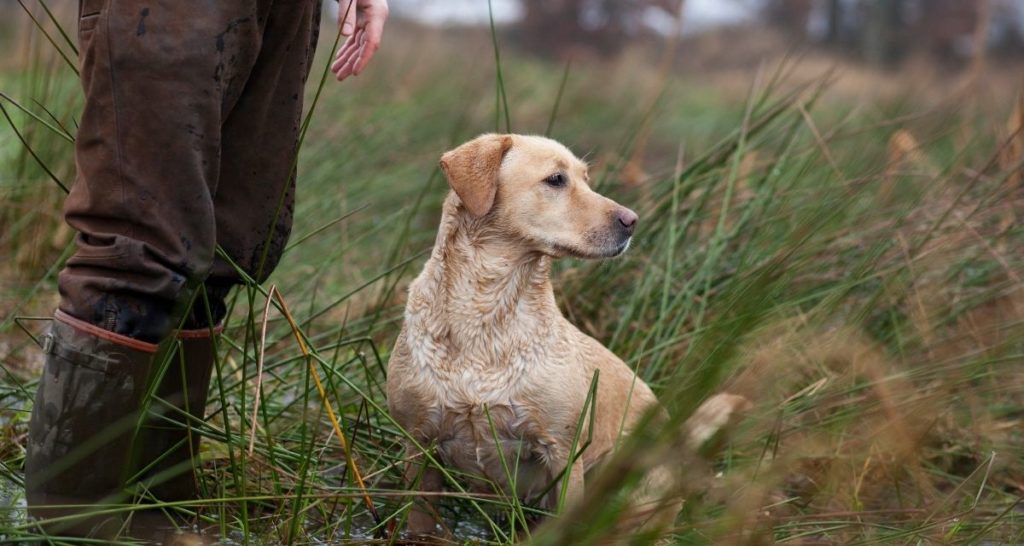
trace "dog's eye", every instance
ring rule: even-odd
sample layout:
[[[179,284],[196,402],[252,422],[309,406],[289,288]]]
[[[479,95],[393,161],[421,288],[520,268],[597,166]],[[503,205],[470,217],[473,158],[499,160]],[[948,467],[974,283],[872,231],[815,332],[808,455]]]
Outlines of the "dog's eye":
[[[563,187],[567,184],[567,179],[564,173],[556,173],[544,179],[544,182],[550,186],[555,187]]]

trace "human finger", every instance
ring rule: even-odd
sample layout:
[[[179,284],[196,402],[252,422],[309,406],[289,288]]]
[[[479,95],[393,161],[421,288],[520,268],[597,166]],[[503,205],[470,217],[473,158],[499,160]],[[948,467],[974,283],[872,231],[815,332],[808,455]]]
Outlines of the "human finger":
[[[353,54],[357,53],[359,47],[357,39],[353,36],[348,38],[345,43],[339,49],[334,61],[332,62],[331,71],[335,73],[350,59]]]
[[[355,29],[357,10],[357,0],[339,0],[338,24],[343,36],[351,36]]]
[[[356,33],[350,38],[352,44],[338,59],[335,63],[337,70],[334,71],[336,79],[341,81],[353,74],[353,68],[355,63],[359,56],[363,46],[361,45],[363,34],[362,29],[357,29]]]
[[[383,30],[387,15],[386,3],[380,12],[374,12],[373,16],[368,19],[365,31],[365,42],[360,49],[360,55],[353,69],[355,74],[358,75],[362,72],[373,57],[380,46],[383,34]]]

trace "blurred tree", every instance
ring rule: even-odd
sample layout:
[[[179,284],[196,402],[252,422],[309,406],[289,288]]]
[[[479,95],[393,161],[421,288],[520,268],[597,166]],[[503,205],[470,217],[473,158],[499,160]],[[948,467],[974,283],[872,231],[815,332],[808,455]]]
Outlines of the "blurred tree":
[[[905,26],[904,7],[904,0],[867,0],[865,8],[866,14],[864,27],[862,33],[862,50],[864,58],[870,63],[880,66],[891,66],[899,59],[903,50],[901,42],[901,32]],[[951,0],[955,2],[964,0]]]
[[[1024,53],[1024,0],[991,0],[991,9],[990,16],[991,20],[990,37],[997,47],[997,51],[1019,55]]]
[[[917,45],[924,52],[941,59],[964,59],[972,54],[972,38],[979,21],[979,13],[985,9],[986,0],[929,0],[925,9],[920,10],[920,17],[912,23],[912,32],[921,38]]]
[[[813,0],[773,0],[764,4],[763,13],[769,23],[786,30],[794,35],[805,36],[814,2]]]
[[[542,55],[560,57],[582,52],[591,54],[608,55],[618,52],[631,38],[651,30],[650,22],[652,18],[678,17],[683,0],[523,0],[524,15],[517,28],[517,34],[524,47]]]
[[[1024,54],[1024,0],[749,0],[760,7],[765,21],[789,34],[800,34],[840,49],[846,49],[875,65],[890,66],[909,55],[922,54],[944,62],[960,64],[977,59],[987,49]]]
[[[827,43],[834,45],[839,44],[842,38],[843,8],[843,4],[842,0],[828,0],[825,5],[826,15],[826,28],[825,39]]]

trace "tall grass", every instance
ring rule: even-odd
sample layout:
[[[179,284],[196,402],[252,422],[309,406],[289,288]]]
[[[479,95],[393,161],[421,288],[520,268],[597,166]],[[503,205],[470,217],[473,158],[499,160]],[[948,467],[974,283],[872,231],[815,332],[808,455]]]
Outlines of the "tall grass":
[[[623,498],[650,461],[674,461],[685,504],[671,535],[676,543],[1012,543],[1024,540],[1020,499],[1024,476],[1021,257],[1019,159],[1019,127],[1003,128],[1012,105],[984,108],[901,100],[856,105],[829,97],[837,77],[799,78],[787,62],[750,74],[745,101],[728,101],[712,88],[670,78],[663,90],[653,69],[628,62],[558,67],[503,51],[496,83],[490,36],[461,31],[452,36],[394,23],[381,57],[360,81],[331,90],[312,78],[307,103],[319,96],[299,158],[300,188],[293,241],[272,280],[236,291],[218,355],[203,437],[202,501],[161,505],[242,544],[367,541],[396,542],[408,511],[401,429],[386,412],[384,364],[400,323],[404,286],[418,270],[433,239],[445,186],[435,167],[440,152],[500,122],[524,132],[549,132],[589,157],[601,191],[638,210],[642,219],[634,248],[624,258],[602,262],[560,261],[555,280],[561,305],[572,321],[608,345],[653,386],[673,417],[669,427],[643,429],[588,485],[585,502],[533,532],[522,524],[537,509],[508,498],[462,492],[455,470],[442,502],[446,523],[459,540],[504,543],[526,536],[541,544],[595,543],[613,537]],[[11,128],[0,137],[5,173],[0,246],[6,256],[32,256],[4,263],[2,344],[0,481],[6,481],[0,527],[4,540],[37,540],[19,501],[27,415],[38,369],[30,339],[16,327],[15,318],[46,315],[53,304],[53,280],[67,241],[56,215],[62,191],[52,178],[70,183],[75,112],[74,75],[32,30],[25,65],[0,77]],[[743,421],[695,458],[676,447],[674,430],[708,394],[721,390],[741,393],[756,403]],[[61,36],[41,8],[31,7],[51,36]],[[125,503],[126,512],[151,505]]]

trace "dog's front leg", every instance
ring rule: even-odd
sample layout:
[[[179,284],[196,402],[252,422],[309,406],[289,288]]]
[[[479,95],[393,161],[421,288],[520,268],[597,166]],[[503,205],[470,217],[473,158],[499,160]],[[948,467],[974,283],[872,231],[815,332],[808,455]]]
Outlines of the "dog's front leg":
[[[547,497],[546,508],[553,511],[557,510],[560,506],[559,501],[560,496],[564,487],[565,491],[564,502],[561,506],[570,507],[582,500],[584,492],[584,475],[585,471],[582,459],[577,459],[570,468],[566,468],[567,476],[563,475],[556,487],[551,491]],[[557,475],[565,465],[552,472]]]
[[[418,482],[417,490],[421,493],[427,493],[414,498],[409,515],[407,526],[408,531],[414,535],[436,535],[438,531],[439,516],[436,506],[436,493],[441,492],[443,487],[443,477],[440,471],[427,463],[425,468],[420,472],[420,466],[414,462],[415,454],[410,453],[405,471],[405,483],[410,486]]]
[[[582,458],[577,458],[577,460],[572,464],[568,478],[568,485],[566,489],[564,507],[573,506],[582,500],[584,495],[584,477],[585,471]]]

